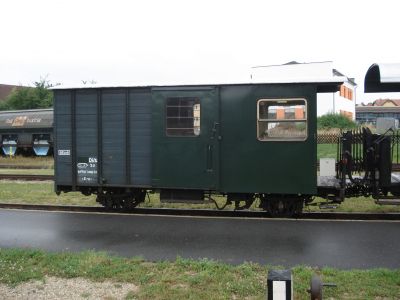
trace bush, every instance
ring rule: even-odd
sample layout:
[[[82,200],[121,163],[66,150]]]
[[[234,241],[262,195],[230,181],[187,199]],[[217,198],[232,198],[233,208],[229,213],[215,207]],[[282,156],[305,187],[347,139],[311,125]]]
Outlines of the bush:
[[[356,123],[345,116],[340,114],[334,114],[330,113],[332,114],[328,114],[318,117],[317,120],[317,125],[318,129],[330,129],[334,128],[343,129],[349,129],[356,128],[357,124]]]
[[[14,110],[29,109],[48,108],[52,106],[53,102],[53,92],[49,88],[53,86],[46,79],[42,79],[39,81],[34,83],[35,87],[22,87],[14,89],[4,102],[0,102],[0,110]]]

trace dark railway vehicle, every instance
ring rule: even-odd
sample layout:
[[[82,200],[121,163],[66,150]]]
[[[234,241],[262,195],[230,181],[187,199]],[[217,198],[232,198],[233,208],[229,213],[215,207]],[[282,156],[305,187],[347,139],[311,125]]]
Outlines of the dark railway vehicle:
[[[50,154],[52,150],[53,136],[53,109],[37,109],[33,110],[7,111],[0,112],[0,146],[4,155],[8,155],[12,156],[19,152],[28,153],[32,153],[38,156],[44,156]]]
[[[384,134],[372,134],[367,127],[358,132],[346,132],[341,139],[340,153],[342,160],[338,167],[338,178],[340,175],[347,196],[372,196],[378,204],[389,204],[400,205],[400,174],[396,173],[392,173],[392,164],[395,155],[399,160],[400,131],[390,127]],[[400,64],[373,64],[366,73],[364,85],[366,93],[383,92],[400,92]]]
[[[334,202],[341,202],[345,197],[360,194],[372,194],[380,197],[395,191],[390,182],[390,152],[390,137],[374,135],[366,131],[362,134],[363,156],[355,157],[355,141],[359,141],[360,134],[349,133],[342,138],[340,146],[341,155],[335,176],[324,178],[317,176],[316,151],[316,93],[337,92],[344,78],[331,78],[326,80],[308,80],[300,82],[253,83],[119,87],[109,87],[55,88],[55,127],[55,188],[57,193],[73,191],[79,191],[86,195],[96,194],[98,202],[107,207],[118,209],[131,209],[144,200],[147,191],[159,191],[161,201],[176,202],[200,202],[213,199],[214,194],[226,195],[226,205],[234,204],[236,209],[245,209],[251,206],[255,199],[259,199],[260,207],[272,215],[289,216],[301,213],[304,204],[310,203],[314,196],[320,196]],[[363,172],[365,176],[361,178],[354,176],[355,171]]]

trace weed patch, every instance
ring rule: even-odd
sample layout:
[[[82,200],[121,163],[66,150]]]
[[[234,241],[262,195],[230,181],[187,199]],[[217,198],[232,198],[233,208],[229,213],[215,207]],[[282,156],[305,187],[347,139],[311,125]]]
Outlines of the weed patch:
[[[0,283],[15,287],[20,284],[33,280],[44,280],[49,277],[62,278],[83,278],[96,282],[113,282],[112,287],[118,289],[126,282],[138,286],[137,290],[126,293],[125,299],[265,299],[266,293],[266,278],[269,267],[251,263],[246,263],[235,266],[205,259],[201,260],[189,260],[178,257],[175,261],[147,262],[139,258],[125,258],[108,255],[107,253],[90,251],[78,253],[47,253],[39,250],[17,249],[0,249]],[[399,299],[400,291],[400,270],[375,269],[371,270],[339,270],[331,268],[312,268],[308,266],[298,266],[293,268],[295,299],[310,299],[307,291],[312,274],[316,273],[320,275],[324,282],[332,282],[337,284],[337,288],[325,289],[323,295],[329,299],[375,299],[380,298]],[[90,297],[89,292],[82,292],[81,298]]]

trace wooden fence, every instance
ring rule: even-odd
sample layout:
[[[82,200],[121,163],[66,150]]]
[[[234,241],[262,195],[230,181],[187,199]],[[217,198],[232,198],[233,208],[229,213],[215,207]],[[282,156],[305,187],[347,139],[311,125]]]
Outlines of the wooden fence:
[[[317,144],[335,144],[338,142],[338,138],[342,135],[341,134],[340,132],[322,132],[324,133],[318,132],[317,135]]]

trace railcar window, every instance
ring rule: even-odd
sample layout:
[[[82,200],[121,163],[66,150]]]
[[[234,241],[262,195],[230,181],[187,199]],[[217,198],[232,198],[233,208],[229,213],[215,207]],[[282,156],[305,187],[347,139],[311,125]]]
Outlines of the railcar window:
[[[200,99],[193,97],[174,97],[172,98],[167,98],[166,107],[166,132],[167,136],[200,136]]]
[[[307,137],[307,107],[305,99],[260,99],[257,103],[257,136],[260,141],[294,141],[305,140]]]

